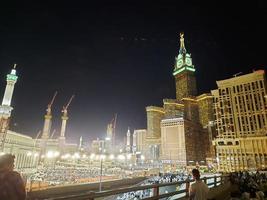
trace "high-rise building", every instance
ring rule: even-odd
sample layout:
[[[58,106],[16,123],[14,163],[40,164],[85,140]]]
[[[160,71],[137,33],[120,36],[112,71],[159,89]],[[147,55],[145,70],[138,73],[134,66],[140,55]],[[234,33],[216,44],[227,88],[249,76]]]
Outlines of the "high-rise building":
[[[267,164],[267,99],[263,97],[267,94],[267,88],[265,72],[264,70],[259,70],[252,73],[235,77],[229,79],[218,81],[217,82],[218,89],[212,91],[212,95],[214,96],[214,104],[216,115],[216,127],[218,135],[214,142],[216,146],[216,152],[219,164],[219,169],[222,171],[236,171],[240,170],[266,168]]]
[[[164,116],[165,112],[163,108],[154,106],[148,106],[147,108],[146,106],[147,118],[147,128],[148,132],[147,133],[147,137],[153,139],[158,139],[161,137],[160,124],[161,121]]]
[[[163,99],[163,105],[165,116],[165,118],[175,118],[184,117],[184,106],[185,106],[182,101],[175,99]]]
[[[206,148],[205,143],[207,135],[203,130],[201,133],[201,127],[196,124],[182,118],[173,118],[169,119],[165,119],[161,121],[161,139],[162,149],[161,160],[165,163],[170,163],[174,164],[179,167],[183,167],[188,165],[192,165],[204,163],[206,158],[204,149]]]
[[[137,135],[135,131],[134,130],[132,137],[132,142],[133,140],[132,145],[132,153],[135,154],[136,154],[137,146]]]
[[[105,148],[105,140],[100,140],[98,137],[97,139],[92,141],[91,148],[91,152],[97,154],[101,154]]]
[[[168,158],[186,165],[195,164],[201,161],[201,162],[206,161],[206,155],[212,156],[212,152],[210,148],[213,135],[212,131],[215,130],[210,127],[213,121],[212,99],[211,95],[205,94],[197,96],[195,72],[195,68],[192,62],[191,55],[186,51],[184,40],[184,34],[180,33],[180,48],[178,56],[175,58],[175,62],[173,74],[175,78],[176,92],[176,99],[163,99],[163,107],[150,106],[146,107],[147,115],[147,132],[146,143],[147,151],[152,159],[163,159],[168,163],[167,157]],[[185,158],[179,161],[177,156],[181,154],[181,149],[177,147],[172,149],[172,143],[178,144],[182,141],[172,141],[165,138],[173,138],[174,140],[178,139],[182,134],[186,138],[185,143],[180,145],[180,146],[184,145]],[[173,156],[170,157],[168,151],[170,151]],[[159,155],[155,157],[156,153],[157,151]]]
[[[212,141],[216,136],[217,135],[215,127],[215,117],[213,105],[213,96],[209,93],[204,93],[206,94],[198,95],[196,99],[198,104],[199,120],[200,123],[208,135],[208,143],[206,155],[207,159],[210,163],[213,163],[215,158],[215,149],[213,145],[212,146]]]
[[[160,123],[164,116],[165,112],[163,108],[162,107],[152,106],[148,106],[147,108],[146,106],[147,116],[147,126],[146,145],[146,158],[149,159],[154,160],[158,160],[160,155],[161,136],[161,132]]]
[[[129,153],[131,152],[131,135],[129,127],[126,134],[126,152]]]
[[[165,119],[161,121],[161,132],[162,132],[161,136],[162,150],[161,160],[164,162],[173,162],[179,165],[180,166],[185,166],[187,163],[186,147],[185,142],[186,138],[185,133],[184,119],[182,118],[174,118],[170,119]]]
[[[134,134],[136,134],[136,151],[142,153],[140,152],[145,152],[146,141],[144,140],[146,140],[147,130],[145,129],[140,129],[138,130],[134,130]]]

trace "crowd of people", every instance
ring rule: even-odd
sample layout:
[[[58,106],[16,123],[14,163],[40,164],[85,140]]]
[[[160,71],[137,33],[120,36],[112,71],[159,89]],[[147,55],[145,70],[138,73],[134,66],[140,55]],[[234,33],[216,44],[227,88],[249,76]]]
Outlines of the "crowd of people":
[[[166,183],[176,182],[180,181],[191,180],[193,179],[193,175],[189,173],[185,172],[179,172],[181,173],[171,174],[173,173],[163,174],[159,174],[158,176],[154,176],[144,181],[140,184],[138,185],[148,185]],[[118,200],[137,200],[149,197],[151,197],[153,193],[153,190],[151,189],[145,189],[147,190],[142,190],[138,191],[125,193],[117,196],[115,199]],[[177,187],[176,186],[176,190],[185,189],[185,184],[182,184]],[[165,192],[171,192],[166,189]]]
[[[267,177],[265,172],[261,172],[257,171],[255,172],[239,172],[231,173],[230,176],[230,180],[233,185],[237,186],[237,190],[233,191],[231,195],[233,199],[243,199],[247,200],[252,199],[264,199],[267,195]]]
[[[89,179],[95,178],[100,176],[100,168],[98,167],[82,168],[70,168],[62,166],[63,167],[58,167],[54,169],[48,168],[46,168],[38,169],[38,171],[30,175],[29,180],[32,181],[40,181],[49,183],[49,185],[71,184],[78,183],[86,179],[91,180]],[[105,176],[113,176],[120,175],[121,173],[121,169],[119,168],[106,168],[102,170],[102,175]]]
[[[25,184],[21,176],[18,172],[14,171],[14,162],[15,156],[9,154],[5,154],[0,157],[0,199],[6,199],[26,200],[26,195]],[[43,171],[39,171],[35,176],[41,179],[47,179],[53,177],[53,180],[61,180],[68,181],[69,178],[80,178],[89,174],[92,176],[94,175],[98,175],[99,171],[98,168],[83,169],[69,169],[65,168],[63,169],[44,169]],[[192,178],[197,181],[191,185],[190,192],[190,198],[193,200],[202,200],[206,199],[208,189],[205,183],[200,180],[200,172],[195,168],[192,172]],[[171,174],[165,175],[161,175],[157,177],[154,177],[142,183],[141,185],[145,185],[150,184],[171,182],[175,181],[184,180],[190,178],[187,174],[180,173],[175,175]],[[146,190],[139,191],[126,193],[118,196],[117,200],[127,199],[128,200],[132,199],[135,200],[140,199],[151,196],[152,190],[147,188]],[[201,187],[206,189],[207,191],[201,192],[199,190],[201,184]],[[198,198],[202,196],[204,195],[204,198]],[[112,172],[111,168],[108,170]]]
[[[138,200],[152,196],[151,195],[151,190],[147,189],[148,190],[144,190],[132,192],[125,193],[120,195],[116,197],[116,200]]]
[[[259,200],[266,199],[263,197],[267,196],[267,176],[266,172],[238,172],[230,174],[230,180],[232,184],[232,187],[237,189],[232,191],[231,195],[232,199]],[[0,156],[0,199],[20,199],[24,200],[26,197],[25,183],[22,177],[18,172],[14,171],[14,156],[10,154],[5,154]],[[99,167],[81,168],[71,168],[62,166],[54,169],[48,168],[44,168],[31,175],[30,179],[35,180],[52,182],[55,181],[64,183],[64,184],[68,183],[72,184],[84,178],[99,177],[101,171]],[[191,173],[183,172],[175,174],[161,174],[151,177],[138,185],[144,185],[165,183],[189,180],[194,180],[194,182],[190,184],[189,193],[189,200],[207,200],[209,188],[200,178],[200,173],[198,169],[193,169]],[[149,197],[153,194],[152,188],[138,191],[125,193],[112,198],[118,200],[136,200]],[[102,175],[108,175],[121,174],[122,172],[120,168],[104,168]],[[185,189],[185,183],[178,186],[175,190]],[[167,186],[167,185],[164,192],[169,192]]]

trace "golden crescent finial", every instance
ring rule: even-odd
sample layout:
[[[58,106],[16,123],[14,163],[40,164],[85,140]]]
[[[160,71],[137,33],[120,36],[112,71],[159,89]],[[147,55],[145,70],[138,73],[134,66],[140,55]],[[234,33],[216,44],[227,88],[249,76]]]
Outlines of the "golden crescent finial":
[[[15,63],[13,67],[15,70],[17,65],[17,64]]]

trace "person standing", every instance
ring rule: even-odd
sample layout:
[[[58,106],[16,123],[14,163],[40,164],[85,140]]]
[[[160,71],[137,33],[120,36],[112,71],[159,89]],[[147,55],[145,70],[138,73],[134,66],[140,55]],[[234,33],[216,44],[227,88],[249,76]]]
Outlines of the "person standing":
[[[25,200],[26,198],[26,193],[25,186],[23,180],[21,176],[18,172],[14,171],[14,164],[15,156],[11,154],[5,154],[0,156],[0,199],[3,200]]]
[[[190,185],[189,192],[189,199],[192,200],[207,200],[209,189],[205,183],[200,180],[200,173],[198,169],[193,169],[192,171],[193,179],[196,181]]]

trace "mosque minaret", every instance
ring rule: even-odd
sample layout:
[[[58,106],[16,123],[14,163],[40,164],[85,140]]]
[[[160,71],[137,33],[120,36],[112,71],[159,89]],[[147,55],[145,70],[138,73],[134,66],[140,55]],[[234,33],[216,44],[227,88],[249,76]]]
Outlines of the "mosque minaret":
[[[0,131],[1,133],[5,132],[6,129],[7,131],[8,126],[8,122],[11,115],[11,110],[12,112],[13,108],[11,105],[12,98],[15,84],[17,81],[18,77],[16,74],[16,65],[15,63],[13,68],[9,74],[7,74],[6,79],[7,82],[4,95],[3,97],[2,104],[0,107],[0,119],[1,121],[0,126],[1,130]]]

